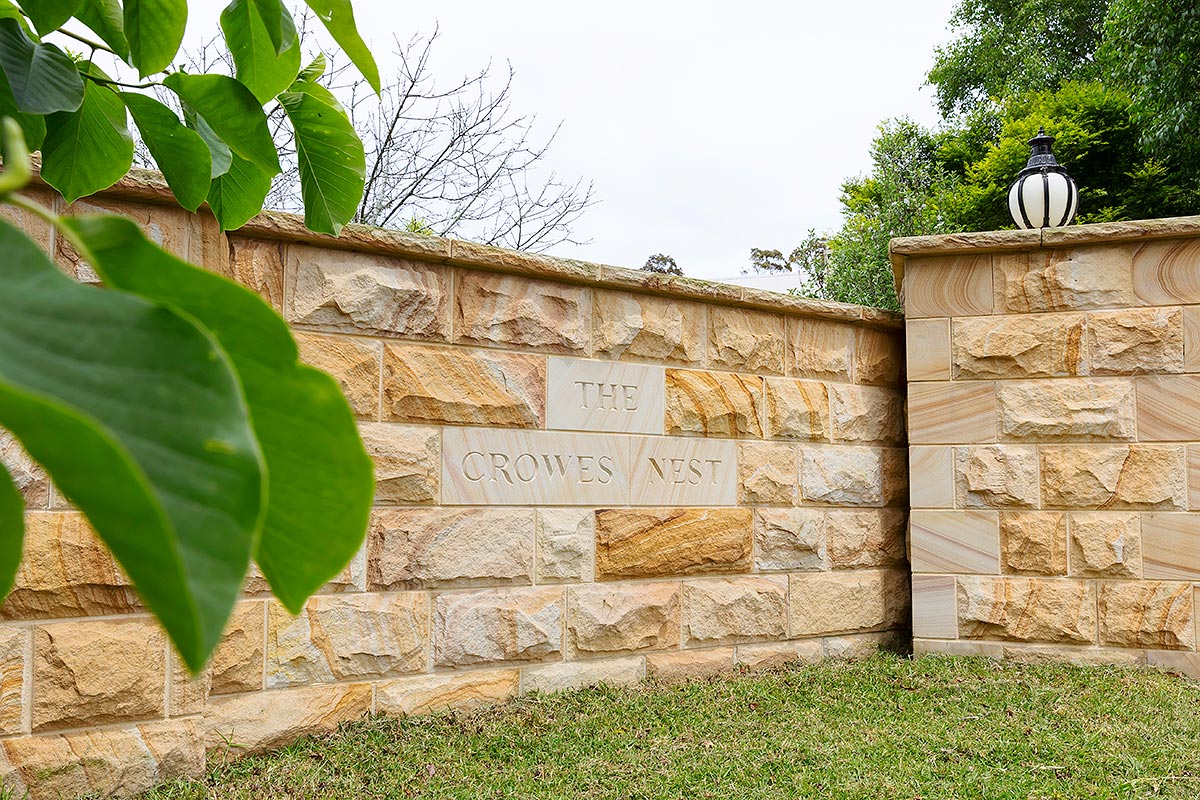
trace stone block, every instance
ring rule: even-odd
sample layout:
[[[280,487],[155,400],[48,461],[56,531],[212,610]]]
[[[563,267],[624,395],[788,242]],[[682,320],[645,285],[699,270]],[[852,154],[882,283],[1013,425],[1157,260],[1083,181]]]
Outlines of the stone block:
[[[830,421],[829,390],[826,384],[814,381],[805,381],[786,378],[767,378],[765,382],[766,390],[765,400],[766,434],[768,438],[808,441],[828,441],[830,436]]]
[[[906,514],[904,510],[896,508],[854,510],[825,510],[826,546],[830,566],[834,569],[849,569],[869,567],[886,567],[897,566],[906,560],[905,522]]]
[[[609,509],[596,512],[596,577],[601,580],[660,576],[748,572],[751,564],[751,509],[729,508],[712,509],[696,508],[669,508],[665,509]]]
[[[211,757],[220,758],[236,757],[269,750],[289,743],[302,736],[333,732],[340,724],[362,718],[372,710],[372,685],[368,683],[342,683],[262,692],[252,692],[211,699],[203,717],[205,744]]]
[[[376,503],[390,503],[421,504],[436,503],[438,499],[441,462],[440,430],[430,427],[412,427],[386,423],[363,423],[358,428],[365,446],[375,466]]]
[[[822,652],[825,659],[844,661],[853,661],[869,659],[881,652],[889,652],[898,653],[907,650],[909,638],[898,631],[881,631],[848,635],[827,637],[822,640]]]
[[[708,308],[709,362],[712,367],[732,371],[781,375],[784,371],[784,342],[785,326],[783,317],[769,312],[713,305]]]
[[[908,437],[910,444],[961,444],[994,442],[997,438],[997,413],[996,392],[993,382],[982,382],[910,384],[908,388]]]
[[[1141,515],[1141,526],[1143,576],[1147,579],[1200,580],[1200,515],[1189,514],[1153,513]]]
[[[380,412],[380,375],[381,345],[376,342],[347,337],[320,336],[297,331],[294,335],[299,349],[300,360],[330,374],[337,382],[356,417],[369,420],[378,420]]]
[[[289,243],[286,254],[288,278],[285,311],[288,322],[346,332],[429,340],[447,341],[450,328],[450,275],[446,267],[394,257]]]
[[[1008,574],[1055,576],[1066,575],[1068,567],[1067,528],[1067,516],[1064,512],[1042,511],[1004,511],[1000,515],[1001,571]]]
[[[904,409],[902,396],[890,389],[833,383],[830,387],[830,400],[833,440],[839,442],[872,442],[893,445],[904,443]]]
[[[1119,374],[1181,373],[1184,365],[1182,311],[1178,308],[1147,308],[1105,312],[1094,312],[1088,315],[1088,346],[1091,375]]]
[[[546,396],[546,358],[537,356],[505,353],[490,353],[462,348],[444,348],[388,344],[384,349],[383,363],[382,404],[384,420],[439,424],[494,425],[510,427],[540,427],[544,420]]]
[[[492,663],[560,660],[562,656],[563,621],[565,612],[565,591],[561,588],[526,588],[444,593],[435,596],[433,603],[433,641],[434,665],[442,667],[460,667]]]
[[[836,445],[827,447],[801,447],[800,481],[802,503],[839,506],[881,506],[890,504],[902,494],[906,478],[906,466],[903,462],[904,451],[873,447]]]
[[[707,342],[704,318],[704,307],[699,304],[654,296],[596,289],[593,294],[592,327],[594,354],[601,357],[697,365],[703,361]]]
[[[737,501],[737,443],[731,440],[672,437],[630,437],[630,489],[629,502],[634,505],[734,505]],[[599,499],[591,505],[610,505],[614,503]]]
[[[25,515],[25,539],[23,555],[12,590],[0,608],[0,615],[7,619],[19,619],[88,616],[128,613],[140,609],[140,602],[130,582],[81,513],[72,512],[36,512]]]
[[[1085,319],[1083,314],[1056,314],[1058,315],[980,317],[953,320],[951,334],[954,375],[957,379],[1024,378],[1086,375],[1083,352]]]
[[[1003,644],[977,641],[927,639],[915,638],[912,643],[913,658],[921,658],[932,654],[965,657],[980,657],[1000,660],[1004,658]]]
[[[1004,660],[1027,664],[1069,664],[1088,667],[1107,666],[1118,666],[1126,669],[1144,665],[1144,655],[1142,650],[1125,650],[1112,648],[1076,645],[1057,645],[1013,644],[1002,645],[1002,656]]]
[[[912,595],[912,624],[914,637],[949,639],[957,639],[957,608],[956,585],[954,576],[927,575],[913,575],[911,579]]]
[[[685,581],[683,585],[683,612],[682,633],[684,647],[699,647],[786,638],[787,632],[787,610],[788,580],[786,576],[721,578]]]
[[[531,279],[527,276],[509,275],[468,270],[458,270],[455,291],[454,337],[457,343],[491,346],[509,346],[533,349],[542,352],[588,354],[591,345],[590,336],[592,315],[590,290],[581,286]]]
[[[828,570],[827,545],[827,512],[822,509],[764,509],[754,510],[754,533],[755,569],[759,571]]]
[[[187,716],[202,713],[211,692],[211,674],[207,668],[196,676],[191,676],[182,660],[174,650],[168,652],[169,688],[167,703],[167,717]]]
[[[853,376],[854,359],[855,327],[841,323],[813,319],[792,317],[786,320],[787,374],[796,377],[849,382]]]
[[[805,664],[815,664],[823,658],[823,650],[819,638],[785,642],[775,642],[739,645],[736,649],[736,657],[738,665],[754,671],[777,669],[796,663]]]
[[[429,634],[428,600],[425,594],[413,592],[312,597],[300,615],[294,617],[279,603],[270,603],[268,614],[266,665],[266,686],[272,688],[338,681],[387,677],[426,670]]]
[[[702,680],[714,678],[731,672],[735,670],[734,648],[729,647],[694,651],[655,653],[646,655],[646,676],[664,684],[681,682],[689,680]]]
[[[44,469],[27,454],[13,434],[0,428],[0,463],[7,471],[13,483],[24,498],[26,509],[44,509],[49,507],[50,482]]]
[[[1159,375],[1137,378],[1137,403],[1136,426],[1139,441],[1184,441],[1200,439],[1200,375]]]
[[[13,626],[0,627],[0,735],[19,734],[23,729],[22,716],[26,686],[25,669],[29,636],[28,630]]]
[[[956,486],[954,459],[954,448],[947,446],[911,446],[909,450],[909,481],[910,503],[913,508],[953,508],[955,502]]]
[[[568,652],[571,657],[620,654],[649,649],[678,648],[680,641],[680,589],[677,583],[665,583],[588,585],[570,588],[568,598],[567,627]]]
[[[956,488],[957,506],[961,508],[1035,508],[1039,505],[1038,466],[1037,448],[1033,447],[1002,445],[955,447],[957,484]]]
[[[1040,578],[959,576],[957,580],[958,602],[958,631],[961,638],[1011,640],[1015,641],[1090,644],[1096,641],[1097,630],[1095,589],[1091,583]]]
[[[252,600],[239,602],[235,607],[217,648],[209,664],[212,694],[229,694],[263,689],[265,621],[265,601]]]
[[[996,308],[998,313],[1024,313],[1119,307],[1137,304],[1133,289],[1133,246],[1125,244],[1102,246],[1091,246],[1069,249],[1039,250],[1027,253],[999,254],[994,256],[996,288]]]
[[[1188,496],[1188,508],[1192,510],[1200,510],[1200,445],[1188,445],[1187,450],[1187,474]]]
[[[1196,650],[1196,632],[1192,583],[1149,581],[1106,581],[1101,584],[1098,607],[1101,643],[1123,647],[1147,647],[1159,649]]]
[[[400,716],[414,716],[450,710],[468,711],[505,702],[516,697],[519,692],[519,671],[514,669],[476,670],[461,674],[414,676],[376,683],[375,705],[377,713]]]
[[[706,436],[761,438],[763,434],[761,410],[762,406],[762,379],[756,376],[746,376],[729,373],[668,369],[666,373],[665,422],[667,434],[690,434]]]
[[[971,510],[913,510],[910,515],[910,559],[914,573],[969,573],[998,574],[1000,553],[998,512],[993,511]]]
[[[1151,651],[1146,652],[1148,666],[1157,668],[1171,673],[1185,676],[1194,679],[1200,679],[1200,653],[1188,651]]]
[[[1200,240],[1190,239],[1147,241],[1137,244],[1133,256],[1134,278],[1134,289],[1138,298],[1146,305],[1163,305],[1195,303],[1200,296]]]
[[[551,429],[599,432],[658,434],[664,433],[665,370],[658,366],[551,356],[548,361],[548,386],[547,427]]]
[[[909,381],[947,381],[951,379],[950,321],[947,317],[939,319],[911,319],[906,321],[906,358],[907,376]]]
[[[903,360],[904,347],[902,338],[893,332],[867,328],[858,328],[856,332],[855,347],[855,379],[857,383],[893,387],[897,385]]]
[[[750,505],[794,505],[797,498],[798,466],[796,449],[792,444],[767,442],[741,442],[738,448],[738,503]]]
[[[1136,513],[1107,512],[1072,512],[1070,516],[1071,556],[1071,575],[1076,577],[1099,578],[1140,578],[1142,574],[1140,519]]]
[[[151,618],[127,619],[56,623],[34,627],[32,677],[34,682],[32,728],[38,731],[56,728],[90,726],[165,715],[166,636]]]
[[[230,278],[252,290],[277,311],[282,313],[284,301],[284,280],[283,243],[276,241],[229,236],[229,254]]]
[[[1085,509],[1186,509],[1185,447],[1179,445],[1136,445],[1046,446],[1039,448],[1041,460],[1042,502],[1045,507]]]
[[[438,508],[434,509],[376,509],[372,515],[368,533],[368,586],[374,592],[435,586],[463,586],[525,584],[532,583],[535,533],[534,511],[529,509],[478,508],[464,509]]]
[[[634,686],[643,679],[645,668],[643,656],[627,656],[625,657],[561,663],[527,667],[522,670],[522,694],[535,692],[543,694],[580,689],[599,685],[618,686]]]
[[[1005,382],[997,385],[997,400],[1000,417],[1000,437],[1006,441],[1046,442],[1065,441],[1129,441],[1135,439],[1135,395],[1133,383],[1125,379],[1090,379],[1032,382]]]
[[[595,515],[590,509],[568,508],[538,508],[537,513],[536,563],[537,582],[552,582],[592,580],[594,569]]]
[[[903,288],[904,310],[907,318],[936,317],[952,317],[991,314],[993,310],[993,293],[992,254],[965,254],[915,258],[907,258]]]
[[[907,623],[910,605],[908,575],[899,571],[856,571],[834,573],[794,574],[789,576],[789,629],[791,637],[798,637],[880,630]]]

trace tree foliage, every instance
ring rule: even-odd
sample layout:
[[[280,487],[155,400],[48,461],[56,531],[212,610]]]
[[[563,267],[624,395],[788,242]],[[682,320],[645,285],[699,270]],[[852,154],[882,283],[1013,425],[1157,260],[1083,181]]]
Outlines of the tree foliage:
[[[674,258],[669,255],[660,253],[649,256],[640,270],[662,274],[680,276],[684,274],[683,270],[678,266]]]

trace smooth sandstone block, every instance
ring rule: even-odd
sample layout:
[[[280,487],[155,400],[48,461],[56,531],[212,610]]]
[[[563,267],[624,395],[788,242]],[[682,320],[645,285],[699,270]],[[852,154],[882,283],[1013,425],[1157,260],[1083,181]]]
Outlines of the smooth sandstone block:
[[[837,445],[825,447],[801,447],[800,481],[801,485],[801,503],[838,506],[884,506],[900,501],[906,486],[905,450],[899,449]]]
[[[790,637],[797,637],[883,630],[907,622],[910,605],[908,575],[899,571],[856,571],[834,573],[794,574],[789,576],[789,615]]]
[[[956,473],[958,477],[956,492],[957,507],[962,508],[977,508],[1014,507],[1035,508],[1039,503],[1038,468],[1037,448],[1032,447],[1001,445],[955,447]]]
[[[587,354],[590,347],[591,295],[586,287],[532,279],[528,277],[458,269],[456,276],[454,334],[456,343],[490,346],[511,346],[535,349],[541,352]]]
[[[762,405],[762,379],[756,376],[746,376],[729,373],[668,369],[666,373],[665,424],[667,434],[691,434],[720,437],[761,438],[763,434],[761,409]]]
[[[806,570],[821,571],[829,568],[827,553],[827,512],[822,509],[795,508],[787,509],[763,509],[755,509],[753,525],[755,558],[755,569],[759,571],[785,571]]]
[[[1006,574],[1054,576],[1066,575],[1068,570],[1067,516],[1064,512],[1041,511],[1005,511],[1000,513],[1001,571]]]
[[[1200,372],[1200,307],[1194,306],[1188,306],[1183,308],[1182,316],[1184,340],[1184,371],[1189,373]]]
[[[704,506],[735,505],[737,501],[737,441],[689,438],[658,437],[630,437],[631,470],[629,502],[633,505],[649,505]]]
[[[215,694],[229,694],[263,689],[265,622],[265,602],[257,600],[241,601],[236,605],[208,668],[211,678],[210,693]]]
[[[826,526],[826,546],[830,566],[834,569],[851,569],[867,567],[887,567],[898,566],[907,559],[905,535],[906,511],[898,508],[881,508],[877,509],[846,510],[828,509],[824,511]]]
[[[683,643],[685,647],[698,647],[785,638],[787,634],[787,604],[788,580],[786,576],[748,577],[720,578],[686,581],[683,585]]]
[[[359,425],[360,436],[375,466],[376,503],[430,504],[438,501],[441,465],[440,432],[437,428],[408,426],[386,423],[364,423]]]
[[[783,378],[767,378],[765,382],[766,392],[765,399],[766,437],[774,439],[790,439],[804,441],[828,441],[830,437],[829,387],[824,383]]]
[[[592,323],[594,354],[600,357],[698,365],[704,358],[707,342],[704,318],[704,307],[700,304],[653,296],[596,289],[593,294]]]
[[[782,375],[784,371],[784,317],[768,312],[714,305],[708,308],[709,356],[710,365],[716,368],[742,372]]]
[[[29,632],[25,629],[13,626],[0,627],[0,735],[17,734],[22,732],[22,717],[26,684],[25,678],[26,644],[29,639]]]
[[[1105,312],[1093,312],[1088,315],[1088,347],[1091,375],[1119,374],[1183,373],[1184,364],[1182,311],[1178,308],[1147,308]]]
[[[573,587],[568,590],[567,632],[568,652],[571,658],[621,654],[648,649],[677,648],[680,643],[680,584],[671,582],[642,584],[597,584]]]
[[[541,357],[507,353],[491,353],[463,348],[445,348],[388,344],[383,355],[382,404],[384,420],[437,424],[494,425],[512,427],[539,427],[543,421],[546,398],[546,359]]]
[[[538,508],[537,513],[536,567],[537,583],[591,580],[594,570],[595,515],[591,509],[567,508]]]
[[[458,667],[504,662],[560,660],[562,655],[563,620],[565,613],[565,589],[549,588],[502,589],[445,593],[435,596],[433,603],[433,643],[434,665],[444,667]]]
[[[1144,651],[1067,644],[1062,645],[1018,644],[1011,643],[1002,645],[1002,658],[1007,661],[1028,664],[1071,664],[1077,666],[1095,667],[1100,666],[1117,666],[1125,668],[1142,667],[1145,663]]]
[[[952,317],[991,314],[993,310],[992,254],[963,254],[958,255],[911,258],[906,259],[903,292],[905,315],[909,318],[934,317]]]
[[[654,366],[551,357],[548,364],[547,425],[551,429],[658,434],[663,433],[664,407],[664,369]]]
[[[866,328],[857,328],[855,340],[855,379],[856,383],[895,387],[899,379],[901,365],[903,361],[904,346],[902,338],[893,332]]]
[[[461,674],[415,676],[377,683],[375,687],[375,704],[377,713],[399,716],[414,716],[449,710],[468,711],[505,702],[516,697],[519,691],[519,671],[514,669],[476,670]]]
[[[994,511],[964,510],[951,511],[913,510],[910,515],[910,559],[914,573],[968,573],[999,574],[999,515]]]
[[[1188,508],[1192,510],[1200,510],[1200,445],[1188,445],[1187,450],[1187,475],[1188,497]]]
[[[1055,250],[1040,250],[1028,253],[995,255],[996,307],[998,313],[1023,313],[1118,307],[1137,305],[1133,284],[1133,246],[1124,244]]]
[[[879,443],[893,445],[904,443],[905,436],[903,399],[899,393],[890,389],[843,384],[831,384],[830,389],[830,399],[833,442]]]
[[[1019,378],[1073,376],[1085,374],[1083,343],[1086,318],[1081,314],[1057,314],[1053,315],[980,317],[953,320],[951,336],[954,379]]]
[[[646,676],[664,684],[693,680],[711,679],[735,670],[734,647],[725,647],[696,651],[649,653],[646,657]]]
[[[354,413],[360,419],[375,420],[379,419],[381,345],[375,342],[347,337],[322,336],[296,331],[294,335],[298,346],[300,358],[305,363],[328,373],[336,380]]]
[[[645,666],[643,656],[628,656],[624,657],[541,665],[522,668],[522,694],[535,693],[545,694],[601,685],[616,686],[634,686],[644,678]]]
[[[230,274],[226,276],[252,290],[277,311],[282,313],[284,305],[284,276],[285,272],[283,251],[285,246],[282,242],[232,236],[228,236]]]
[[[1183,441],[1200,439],[1200,375],[1158,375],[1137,378],[1137,432],[1139,441]]]
[[[288,274],[285,312],[288,322],[347,332],[430,340],[447,341],[450,328],[450,281],[448,268],[394,257],[294,244],[289,244],[286,249]]]
[[[955,503],[956,483],[954,468],[954,448],[947,446],[910,446],[909,451],[909,473],[910,503],[913,508],[953,508]]]
[[[596,576],[599,580],[713,573],[736,573],[749,571],[751,563],[751,510],[736,508],[666,508],[662,509],[609,509],[596,512]]]
[[[1134,291],[1144,305],[1163,305],[1195,303],[1200,296],[1200,240],[1194,239],[1148,241],[1137,245],[1133,256],[1134,278]]]
[[[957,603],[955,578],[951,576],[929,575],[913,575],[911,579],[912,593],[912,620],[914,637],[941,639],[957,639]]]
[[[1189,514],[1153,513],[1142,515],[1141,526],[1143,578],[1150,579],[1200,580],[1200,515]]]
[[[971,639],[996,639],[1028,642],[1095,643],[1097,634],[1096,601],[1094,586],[1089,582],[1036,578],[1008,577],[1004,578],[961,576],[957,578],[959,637]]]
[[[535,532],[534,510],[528,509],[473,508],[464,509],[437,508],[433,509],[376,509],[372,515],[368,533],[368,586],[371,591],[388,591],[436,586],[462,586],[528,584],[532,581]]]
[[[738,503],[753,505],[794,505],[797,498],[797,477],[798,473],[797,452],[793,445],[785,443],[763,442],[739,442],[738,447]]]
[[[1042,501],[1044,507],[1084,509],[1124,509],[1165,510],[1186,508],[1185,448],[1181,446],[1136,444],[1127,446],[1108,445],[1046,446],[1039,448],[1041,461]]]
[[[1077,577],[1102,578],[1140,578],[1142,574],[1140,519],[1136,513],[1107,512],[1072,512],[1070,516],[1071,546],[1071,575]]]
[[[1141,581],[1105,581],[1100,584],[1099,609],[1101,643],[1125,647],[1196,650],[1196,633],[1192,584],[1187,582]]]
[[[906,357],[907,375],[909,381],[945,381],[951,379],[950,318],[939,319],[906,319]]]
[[[786,324],[787,360],[787,374],[794,377],[849,382],[853,379],[855,339],[855,328],[848,324],[805,318],[788,318]]]
[[[368,683],[342,683],[262,692],[252,692],[211,699],[203,717],[206,747],[211,757],[236,757],[272,749],[291,742],[301,736],[331,732],[341,724],[361,718],[372,710],[372,685]]]
[[[1088,378],[1035,382],[1002,382],[997,385],[997,400],[1000,417],[1000,438],[1005,441],[1021,441],[1035,443],[1063,441],[1132,441],[1136,436],[1135,394],[1133,382],[1128,380]]]
[[[11,433],[0,428],[0,463],[7,471],[11,480],[23,497],[27,509],[44,509],[49,506],[50,482],[44,470],[29,456]]]
[[[996,391],[993,382],[910,384],[908,388],[908,437],[910,444],[961,444],[994,442],[997,438],[997,414]]]

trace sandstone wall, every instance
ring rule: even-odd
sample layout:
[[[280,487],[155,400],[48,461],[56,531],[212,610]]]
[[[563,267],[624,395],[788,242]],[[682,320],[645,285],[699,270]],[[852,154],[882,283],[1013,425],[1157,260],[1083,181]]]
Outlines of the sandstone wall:
[[[366,547],[295,619],[270,599],[262,578],[252,576],[216,656],[200,681],[188,681],[163,636],[81,518],[9,438],[0,438],[0,456],[17,477],[28,503],[26,560],[0,619],[0,773],[42,798],[96,789],[129,790],[204,768],[205,759],[269,747],[368,713],[410,714],[496,702],[529,691],[706,674],[832,655],[855,656],[894,640],[909,621],[904,534],[907,503],[899,321],[886,313],[718,285],[352,227],[336,243],[307,233],[294,217],[267,215],[227,239],[208,217],[194,217],[166,204],[154,179],[141,174],[92,204],[133,217],[168,249],[253,287],[292,323],[305,359],[337,376],[377,463],[377,497]],[[86,282],[96,277],[47,227],[16,214],[14,218],[48,247],[65,270]]]
[[[1010,232],[894,241],[893,262],[902,275],[907,321],[908,421],[912,481],[910,534],[915,648],[917,652],[969,653],[1029,659],[1049,658],[1158,665],[1200,677],[1197,637],[1200,559],[1200,304],[1200,218],[1074,227],[1049,232]]]

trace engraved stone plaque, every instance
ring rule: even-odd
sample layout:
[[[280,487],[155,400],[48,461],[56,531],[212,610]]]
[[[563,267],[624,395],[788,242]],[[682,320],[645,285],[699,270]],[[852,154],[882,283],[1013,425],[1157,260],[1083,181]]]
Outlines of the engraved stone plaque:
[[[628,502],[629,437],[496,429],[446,428],[443,433],[442,504],[501,505],[622,505]]]
[[[552,429],[663,434],[664,416],[664,368],[655,366],[557,357],[550,357],[548,371],[547,426]]]
[[[736,504],[737,445],[735,441],[671,437],[635,437],[631,443],[631,505],[678,505],[719,506]]]

